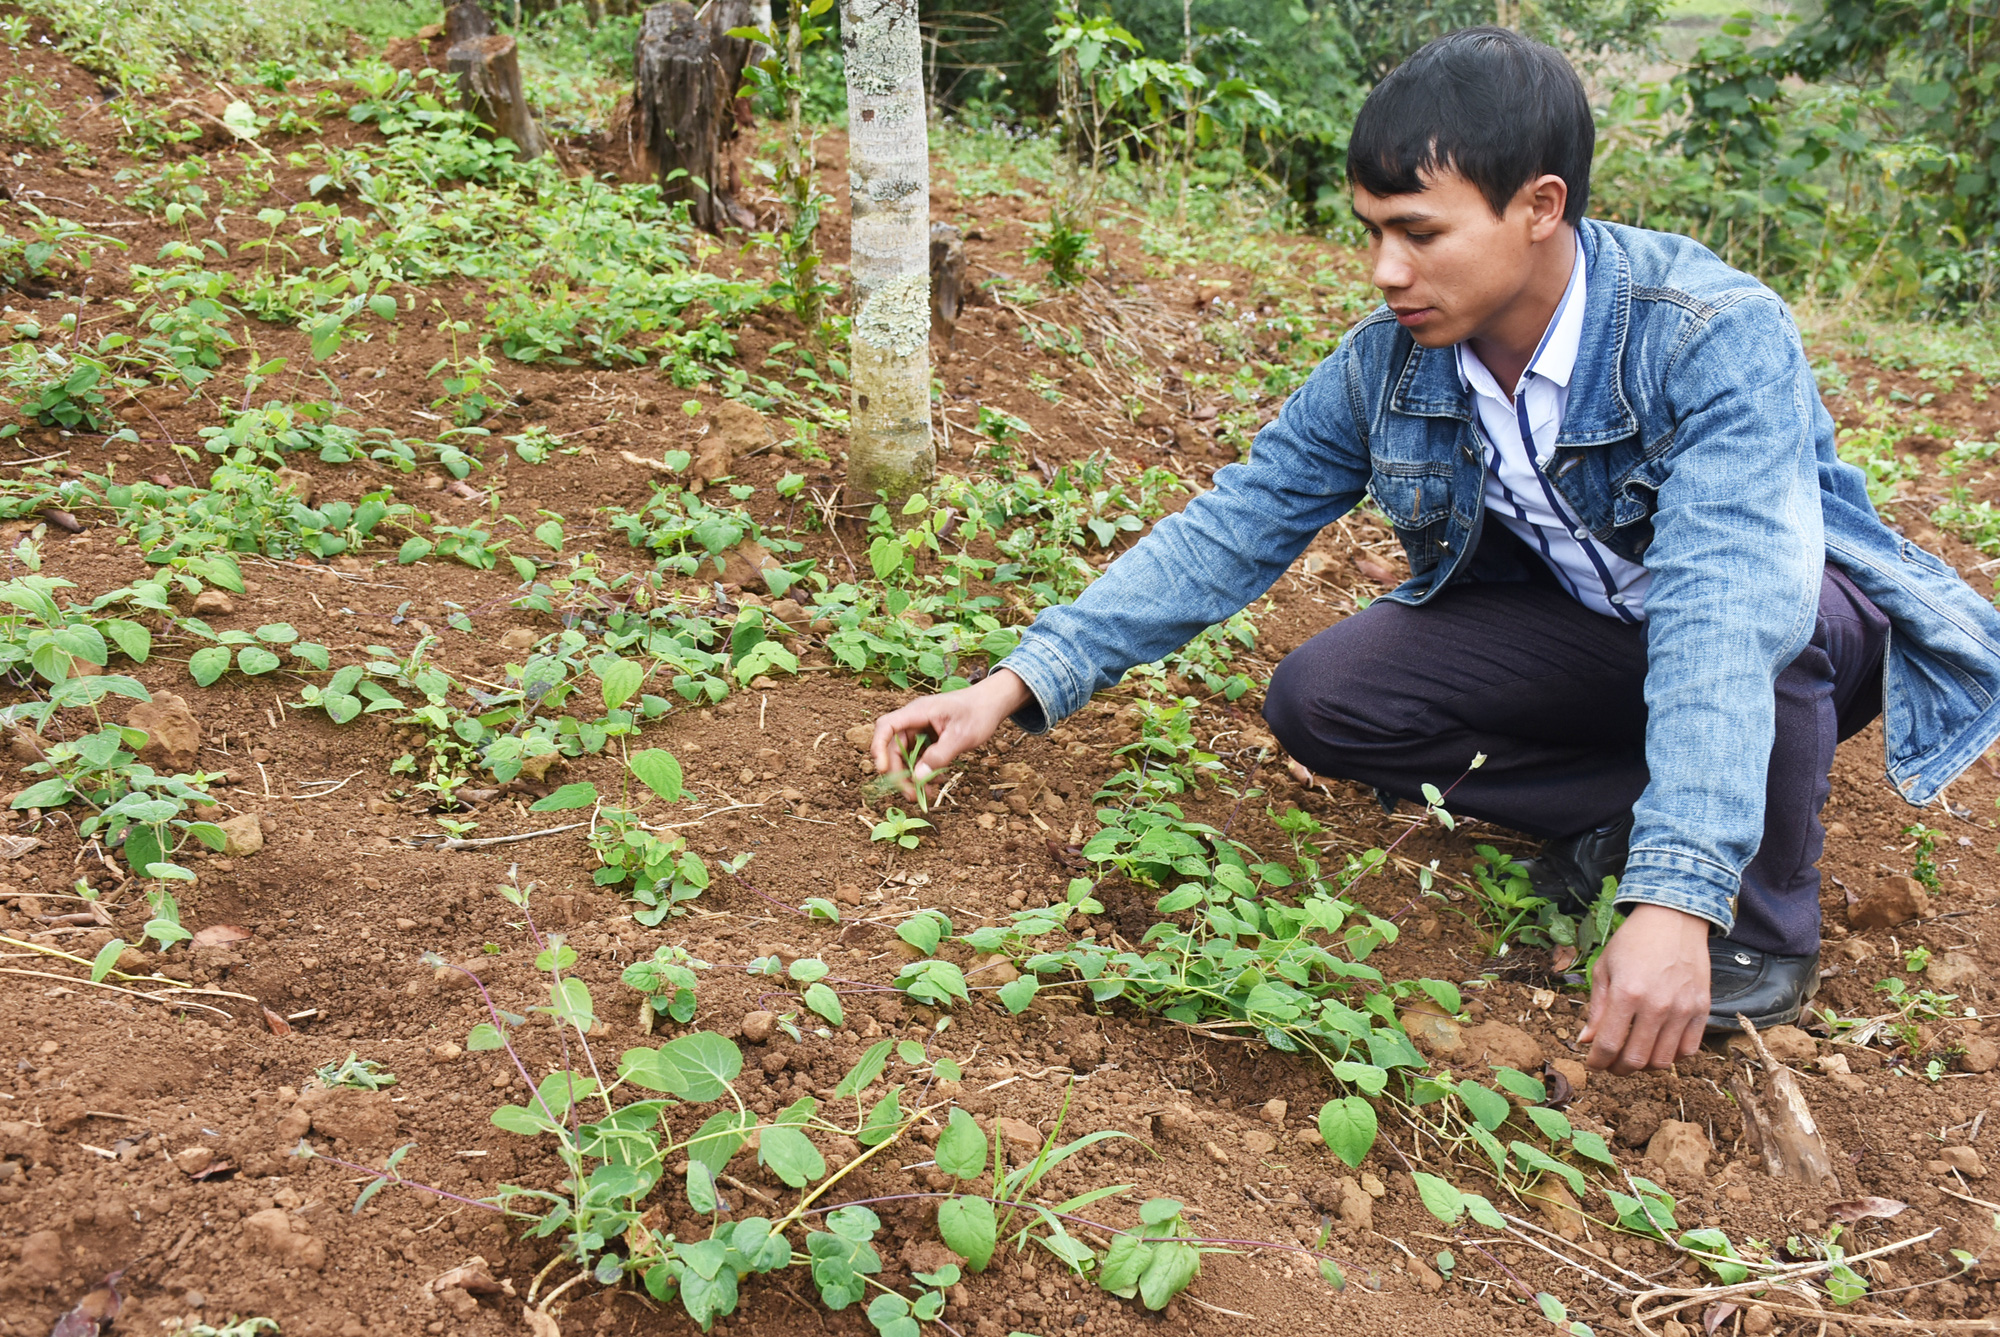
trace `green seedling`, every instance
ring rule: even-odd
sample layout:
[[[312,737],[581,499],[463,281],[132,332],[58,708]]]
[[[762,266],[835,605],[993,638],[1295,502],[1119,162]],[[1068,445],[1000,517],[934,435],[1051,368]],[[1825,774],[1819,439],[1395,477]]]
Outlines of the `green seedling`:
[[[920,840],[919,831],[930,829],[933,825],[926,820],[909,816],[899,809],[892,807],[887,810],[883,820],[872,826],[870,837],[872,841],[892,841],[902,849],[912,850],[917,848]]]
[[[328,1088],[346,1086],[373,1091],[396,1085],[396,1075],[387,1071],[377,1061],[357,1058],[355,1051],[351,1051],[343,1062],[324,1065],[315,1071],[315,1077],[321,1086]]]

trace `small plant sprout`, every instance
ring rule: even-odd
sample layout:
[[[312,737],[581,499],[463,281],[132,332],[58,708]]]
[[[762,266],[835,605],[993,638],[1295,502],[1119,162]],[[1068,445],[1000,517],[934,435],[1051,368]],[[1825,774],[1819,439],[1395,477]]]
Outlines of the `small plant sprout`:
[[[345,1060],[339,1063],[329,1063],[316,1070],[315,1077],[322,1087],[330,1088],[344,1086],[373,1091],[396,1085],[396,1075],[387,1071],[375,1060],[359,1059],[354,1051],[350,1051]]]
[[[921,818],[909,816],[899,809],[892,807],[887,810],[883,820],[871,827],[871,841],[892,841],[901,848],[908,850],[917,849],[920,840],[919,831],[933,828],[932,824]]]

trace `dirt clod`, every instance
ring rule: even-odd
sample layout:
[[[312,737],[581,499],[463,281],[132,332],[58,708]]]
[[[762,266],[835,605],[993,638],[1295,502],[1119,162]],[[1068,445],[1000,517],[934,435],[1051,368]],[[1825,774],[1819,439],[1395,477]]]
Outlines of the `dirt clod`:
[[[259,853],[265,846],[265,836],[256,814],[242,814],[218,824],[226,837],[223,853],[230,858],[245,857]]]
[[[1712,1148],[1703,1129],[1695,1123],[1664,1119],[1647,1143],[1645,1159],[1666,1177],[1683,1182],[1695,1181],[1705,1176],[1707,1164]]]
[[[1941,1158],[1945,1164],[1953,1170],[1972,1178],[1983,1178],[1986,1173],[1978,1151],[1970,1146],[1953,1146],[1942,1149]]]
[[[1338,1215],[1342,1223],[1358,1231],[1371,1231],[1373,1227],[1373,1211],[1374,1199],[1353,1177],[1343,1177],[1339,1180]]]
[[[1524,1031],[1502,1022],[1490,1021],[1463,1030],[1462,1035],[1467,1056],[1496,1067],[1504,1066],[1531,1073],[1539,1069],[1543,1061],[1543,1051],[1540,1043]]]
[[[195,614],[199,616],[225,616],[233,614],[236,610],[235,600],[223,591],[212,589],[202,590],[195,598],[192,607]]]
[[[1466,1046],[1461,1029],[1454,1020],[1435,1012],[1414,1008],[1403,1011],[1399,1016],[1411,1040],[1421,1051],[1436,1057],[1450,1057],[1464,1052]]]
[[[1282,1127],[1288,1112],[1288,1102],[1281,1098],[1274,1098],[1264,1103],[1259,1112],[1259,1117],[1265,1122],[1278,1127]]]
[[[149,736],[139,753],[141,760],[154,767],[182,771],[193,769],[203,737],[200,724],[186,701],[174,692],[154,692],[152,701],[136,704],[127,716],[127,726],[144,731]]]
[[[1884,879],[1847,908],[1847,919],[1850,927],[1859,930],[1893,927],[1917,919],[1928,918],[1931,912],[1929,896],[1921,885],[1911,877],[1897,876]]]
[[[323,1268],[326,1260],[326,1248],[324,1242],[314,1237],[282,1208],[272,1207],[255,1212],[243,1221],[244,1246],[252,1252],[268,1255],[278,1260],[282,1266],[297,1267],[316,1272]]]
[[[767,1043],[775,1032],[776,1024],[776,1015],[768,1010],[756,1010],[745,1014],[742,1023],[742,1038],[749,1043],[760,1044]]]
[[[1934,990],[1941,992],[1963,993],[1970,986],[1978,982],[1985,972],[1977,962],[1963,952],[1947,952],[1932,958],[1925,971],[1926,979]]]

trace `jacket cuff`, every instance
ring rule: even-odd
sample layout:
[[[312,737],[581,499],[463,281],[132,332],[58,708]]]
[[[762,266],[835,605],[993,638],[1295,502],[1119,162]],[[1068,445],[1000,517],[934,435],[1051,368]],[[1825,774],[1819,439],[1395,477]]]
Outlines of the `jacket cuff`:
[[[1034,637],[1031,631],[1015,649],[993,668],[1010,670],[1023,681],[1034,698],[1009,718],[1028,734],[1045,734],[1059,721],[1087,703],[1089,693],[1061,654],[1043,640]]]
[[[1658,905],[1691,914],[1710,922],[1724,937],[1733,929],[1741,876],[1707,860],[1656,848],[1632,850],[1616,893],[1616,904],[1621,908],[1642,904]]]

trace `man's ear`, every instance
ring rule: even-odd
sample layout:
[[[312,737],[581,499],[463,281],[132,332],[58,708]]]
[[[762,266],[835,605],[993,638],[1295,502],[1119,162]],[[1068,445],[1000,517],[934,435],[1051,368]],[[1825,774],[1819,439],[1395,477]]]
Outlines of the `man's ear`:
[[[1530,241],[1538,243],[1551,239],[1563,223],[1568,191],[1567,183],[1559,175],[1545,174],[1526,184],[1522,189],[1530,212]]]

